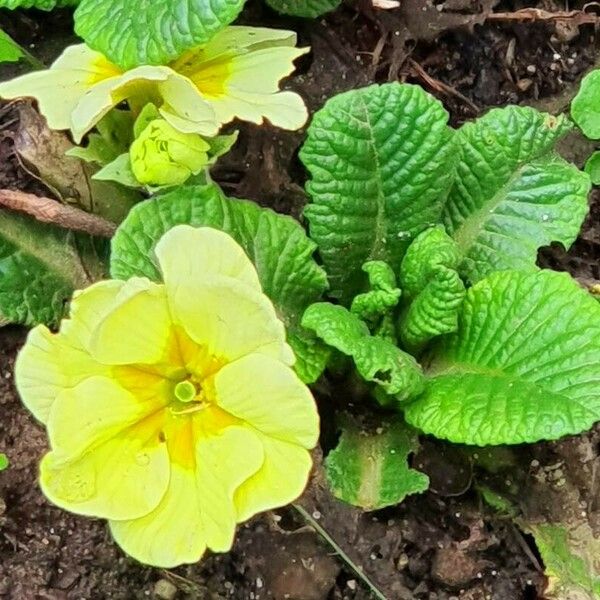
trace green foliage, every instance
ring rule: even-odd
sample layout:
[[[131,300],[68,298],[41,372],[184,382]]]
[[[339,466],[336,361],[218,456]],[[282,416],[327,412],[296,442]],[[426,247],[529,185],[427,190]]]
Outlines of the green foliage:
[[[423,391],[424,381],[421,369],[413,357],[407,354],[386,339],[371,335],[365,323],[344,307],[322,302],[309,306],[302,319],[302,325],[311,330],[328,345],[338,350],[347,356],[352,357],[358,372],[366,381],[376,384],[379,389],[378,399],[384,402],[388,396],[397,402],[405,402],[416,397]]]
[[[299,17],[310,18],[315,18],[334,10],[341,4],[341,0],[266,0],[267,4],[276,11],[281,14]]]
[[[596,151],[589,157],[585,165],[584,170],[590,177],[592,184],[596,185],[600,185],[600,151]]]
[[[543,596],[551,600],[562,600],[570,598],[574,600],[595,600],[600,597],[600,568],[597,561],[600,551],[600,539],[594,537],[593,532],[589,526],[581,525],[572,528],[565,524],[559,523],[530,524],[528,528],[533,535],[545,566],[545,573],[548,578],[548,588]]]
[[[429,357],[428,380],[424,394],[406,408],[405,416],[409,423],[425,432],[454,442],[477,445],[514,444],[557,438],[586,430],[600,419],[600,390],[596,384],[600,363],[600,305],[565,274],[547,271],[523,272],[497,272],[468,290],[459,318],[459,330],[444,339]]]
[[[2,30],[0,28],[0,63],[13,62],[18,62],[20,59],[25,57],[25,54],[20,46],[9,36]]]
[[[416,432],[398,418],[373,432],[364,431],[356,424],[348,421],[343,424],[341,437],[338,446],[328,454],[325,464],[327,479],[335,496],[344,501],[367,510],[378,510],[403,501],[406,496],[428,490],[429,480],[426,475],[409,467],[407,461],[409,454],[418,449],[418,438]]]
[[[84,288],[105,274],[105,248],[102,242],[62,229],[39,223],[30,218],[12,212],[0,211],[0,318],[5,322],[33,325],[40,323],[56,325],[63,315],[74,290]]]
[[[576,238],[588,208],[586,199],[591,185],[587,176],[553,152],[554,144],[572,127],[565,117],[553,117],[530,108],[513,106],[492,110],[475,122],[464,125],[457,133],[460,156],[456,179],[444,208],[443,220],[449,234],[455,239],[464,258],[462,272],[473,283],[492,272],[505,269],[534,269],[538,247],[557,241],[568,248]]]
[[[215,184],[180,188],[142,203],[135,207],[117,231],[112,243],[111,272],[113,277],[123,279],[135,276],[143,276],[160,281],[160,275],[152,253],[153,247],[167,230],[176,225],[208,226],[222,230],[231,235],[245,250],[256,266],[264,292],[270,297],[287,328],[289,342],[297,356],[296,370],[307,383],[316,380],[323,370],[330,352],[299,324],[306,307],[320,298],[327,286],[325,274],[312,258],[315,247],[295,220],[278,214],[248,201],[226,198]]]
[[[445,232],[441,226],[423,231],[409,247],[402,263],[400,271],[401,286],[409,303],[402,314],[399,324],[400,335],[404,345],[410,349],[417,350],[433,338],[456,330],[458,313],[465,294],[465,287],[457,271],[461,258],[457,244]]]
[[[185,51],[204,44],[237,17],[244,4],[244,0],[214,0],[210,2],[203,0],[146,0],[142,6],[130,0],[82,0],[75,14],[75,29],[88,45],[101,52],[113,62],[126,70],[141,65],[159,65],[166,64],[182,55]]]
[[[9,461],[7,457],[4,453],[0,453],[0,471],[2,471],[6,469],[9,465]]]
[[[16,9],[17,8],[34,8],[42,10],[49,11],[55,8],[77,6],[81,0],[0,0],[0,8]]]
[[[600,70],[594,70],[585,76],[581,83],[580,88],[571,105],[571,114],[573,119],[586,137],[595,140],[600,139]]]
[[[341,94],[329,100],[323,108],[315,114],[300,156],[312,176],[306,187],[312,201],[304,211],[310,225],[310,235],[317,243],[330,283],[332,296],[349,304],[353,296],[364,288],[364,274],[360,268],[367,261],[384,260],[397,270],[410,241],[427,226],[439,220],[445,198],[452,182],[457,153],[453,131],[447,126],[448,116],[440,103],[417,86],[394,84],[372,86]]]

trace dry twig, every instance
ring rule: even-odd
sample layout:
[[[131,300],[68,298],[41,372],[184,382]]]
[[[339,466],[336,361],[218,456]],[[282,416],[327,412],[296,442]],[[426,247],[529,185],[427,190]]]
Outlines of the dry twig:
[[[65,228],[96,236],[110,238],[116,230],[116,225],[107,220],[74,207],[62,204],[49,198],[12,190],[0,189],[0,206],[12,210],[25,213],[42,222],[49,223]]]
[[[582,10],[560,11],[552,12],[541,9],[533,8],[525,8],[512,12],[503,12],[491,13],[486,16],[486,21],[518,21],[523,22],[546,21],[571,21],[574,25],[593,24],[600,24],[600,15]]]

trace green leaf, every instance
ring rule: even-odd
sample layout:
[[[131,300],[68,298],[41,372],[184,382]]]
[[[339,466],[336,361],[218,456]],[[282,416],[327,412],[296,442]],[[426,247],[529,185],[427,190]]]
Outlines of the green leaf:
[[[19,45],[9,36],[2,30],[0,28],[0,63],[13,62],[18,62],[20,59],[25,57],[25,54]]]
[[[281,14],[299,17],[310,18],[315,18],[334,10],[340,5],[342,0],[266,0],[267,4],[276,11]]]
[[[130,0],[82,0],[75,14],[75,30],[92,48],[100,52],[124,70],[143,65],[164,65],[177,58],[188,50],[207,43],[212,37],[236,18],[244,5],[244,0],[147,0],[141,5]]]
[[[338,445],[327,457],[325,463],[326,475],[333,494],[341,500],[369,511],[376,510],[400,503],[409,495],[426,491],[429,486],[429,480],[426,475],[409,467],[407,457],[419,447],[417,433],[398,418],[373,432],[365,431],[348,419],[343,425],[341,438]]]
[[[109,181],[118,183],[126,187],[135,189],[143,187],[138,181],[135,176],[132,169],[129,153],[124,153],[117,157],[116,159],[109,163],[93,175],[93,179],[101,181]]]
[[[79,4],[80,0],[0,0],[0,8],[14,9],[19,8],[34,8],[47,11],[57,8],[75,6]]]
[[[308,332],[301,328],[300,321],[306,306],[319,299],[328,285],[325,274],[312,257],[315,247],[299,224],[290,217],[281,215],[245,200],[226,198],[216,185],[200,185],[180,188],[142,203],[132,210],[115,235],[112,242],[111,271],[113,277],[123,279],[135,276],[145,276],[152,280],[160,280],[160,275],[152,251],[161,236],[175,225],[184,224],[217,228],[231,235],[244,249],[255,265],[265,294],[272,300],[280,317],[286,325],[288,341],[295,351],[297,358],[296,370],[308,383],[316,380],[325,367],[329,355],[327,349]]]
[[[2,471],[6,469],[9,465],[9,461],[7,457],[4,453],[0,453],[0,471]]]
[[[571,115],[573,119],[585,136],[591,139],[600,139],[600,70],[594,70],[587,74],[583,79],[581,83],[580,88],[571,105]]]
[[[448,232],[457,242],[465,260],[461,271],[472,283],[494,271],[508,269],[534,269],[539,247],[557,241],[569,248],[577,236],[588,209],[587,198],[590,187],[589,177],[554,153],[553,148],[557,140],[570,130],[571,125],[564,116],[553,117],[530,108],[513,106],[492,110],[475,122],[466,124],[459,130],[460,156],[456,180],[445,206],[443,218]]]
[[[461,260],[457,245],[440,226],[425,231],[418,236],[409,247],[401,265],[400,278],[402,288],[410,302],[403,313],[399,323],[400,336],[404,345],[413,351],[417,351],[434,337],[456,331],[459,309],[465,295],[465,287],[456,270]]]
[[[406,408],[405,416],[408,422],[426,433],[455,442],[481,446],[535,442],[543,439],[552,440],[589,429],[600,417],[600,387],[597,382],[600,371],[600,304],[566,274],[548,271],[510,272],[494,273],[468,290],[459,318],[459,331],[444,338],[431,356],[427,374],[429,378],[424,394]]]
[[[12,212],[0,211],[0,317],[5,321],[30,325],[41,323],[56,325],[62,317],[74,290],[86,287],[104,275],[105,271],[103,242],[93,240],[86,236],[76,235],[70,231],[39,223],[30,218]]]
[[[351,311],[364,321],[369,322],[375,322],[397,306],[401,292],[396,286],[396,280],[394,272],[388,264],[383,261],[371,261],[364,264],[362,268],[368,275],[370,291],[358,295],[352,300]]]
[[[302,325],[311,330],[328,345],[353,358],[356,368],[362,378],[377,385],[383,392],[400,403],[418,396],[423,391],[424,381],[421,369],[412,356],[405,353],[384,338],[371,336],[367,325],[344,307],[324,302],[310,305],[302,317]]]
[[[347,92],[334,97],[315,115],[300,156],[312,176],[306,187],[312,201],[304,211],[310,225],[310,236],[316,241],[330,280],[332,296],[347,303],[364,288],[364,275],[360,267],[369,260],[385,260],[397,271],[406,249],[412,238],[426,227],[439,221],[443,203],[453,178],[456,155],[454,133],[447,125],[448,115],[439,102],[419,87],[406,84],[389,83]]]
[[[585,165],[584,170],[590,177],[592,184],[596,185],[600,185],[600,152],[596,151],[589,157]]]
[[[597,560],[600,555],[600,539],[594,536],[591,528],[587,524],[572,528],[560,524],[541,523],[537,524],[529,524],[528,528],[533,535],[545,566],[545,573],[548,578],[548,587],[543,596],[549,600],[562,600],[566,599],[581,600],[597,600],[600,596],[600,567]]]

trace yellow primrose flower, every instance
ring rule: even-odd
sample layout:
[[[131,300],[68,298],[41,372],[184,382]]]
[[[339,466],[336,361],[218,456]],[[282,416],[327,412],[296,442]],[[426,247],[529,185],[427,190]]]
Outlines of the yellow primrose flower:
[[[42,325],[32,330],[16,364],[16,385],[25,404],[47,428],[51,449],[41,462],[41,487],[50,501],[75,513],[108,519],[114,539],[126,552],[141,562],[163,567],[196,562],[208,548],[219,553],[231,549],[236,524],[259,512],[286,504],[302,494],[311,466],[310,450],[317,442],[319,423],[313,397],[291,368],[294,358],[272,304],[262,292],[255,269],[240,246],[222,231],[177,225],[162,237],[154,251],[165,283],[159,285],[143,278],[102,281],[75,295],[69,317],[56,335]]]
[[[139,136],[132,144],[129,152],[132,171],[138,182],[145,185],[154,186],[182,185],[189,177],[202,171],[209,163],[208,151],[212,147],[200,135],[180,132],[163,119],[155,119],[149,123]]]
[[[307,110],[300,95],[289,91],[279,92],[279,81],[294,70],[294,60],[308,52],[308,48],[296,48],[296,34],[290,31],[262,28],[231,26],[220,32],[204,47],[191,51],[167,66],[141,66],[125,72],[84,44],[68,47],[49,69],[24,75],[0,85],[0,98],[34,97],[52,129],[70,129],[77,143],[114,107],[126,100],[135,111],[151,102],[159,107],[161,115],[174,127],[183,132],[214,136],[222,125],[236,118],[260,124],[265,118],[278,127],[298,130],[307,120]]]

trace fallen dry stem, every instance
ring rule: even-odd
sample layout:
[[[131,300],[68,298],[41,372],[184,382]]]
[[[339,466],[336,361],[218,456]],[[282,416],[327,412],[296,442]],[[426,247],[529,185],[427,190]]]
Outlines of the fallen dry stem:
[[[600,24],[600,15],[582,10],[560,11],[551,12],[542,9],[532,8],[525,8],[512,12],[503,12],[491,13],[486,16],[486,21],[518,21],[523,22],[546,21],[572,21],[575,25],[592,24]]]
[[[111,238],[116,229],[116,225],[107,220],[74,207],[62,204],[49,198],[12,190],[0,189],[0,206],[12,210],[25,213],[42,222],[49,223],[68,229],[86,233],[95,236]]]

